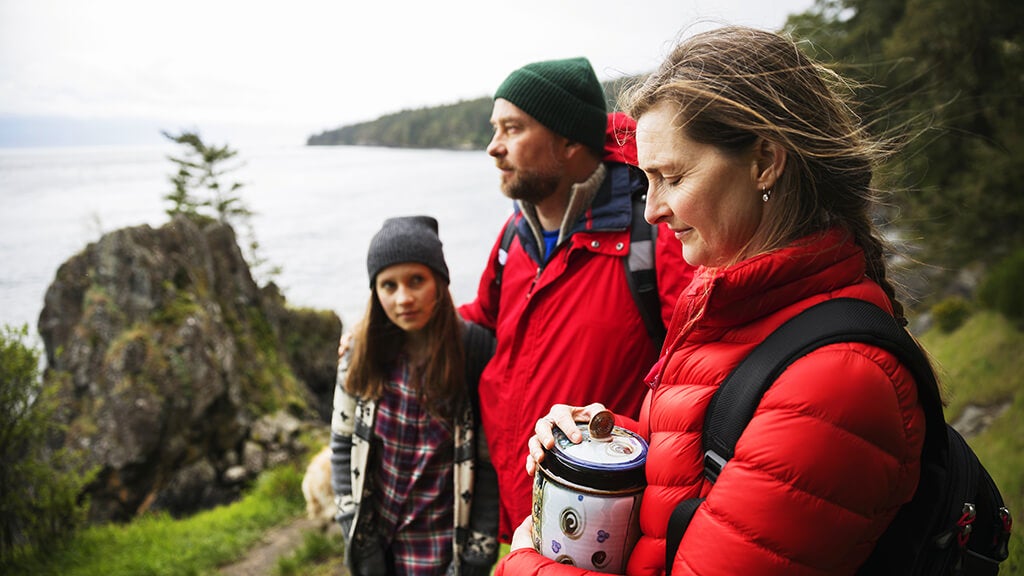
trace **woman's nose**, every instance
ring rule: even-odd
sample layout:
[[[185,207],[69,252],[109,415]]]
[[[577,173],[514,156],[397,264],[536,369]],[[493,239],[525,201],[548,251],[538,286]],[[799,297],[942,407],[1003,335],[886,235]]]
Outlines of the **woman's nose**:
[[[666,206],[662,200],[662,194],[659,193],[656,186],[650,185],[647,192],[645,205],[644,216],[648,223],[655,224],[659,223],[659,221],[670,213]]]

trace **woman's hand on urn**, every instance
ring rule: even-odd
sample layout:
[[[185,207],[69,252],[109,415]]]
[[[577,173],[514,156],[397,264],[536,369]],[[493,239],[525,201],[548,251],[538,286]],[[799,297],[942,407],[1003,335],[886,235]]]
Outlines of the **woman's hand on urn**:
[[[526,471],[531,477],[535,474],[540,462],[544,460],[544,450],[553,448],[555,443],[553,429],[557,426],[572,442],[577,443],[581,442],[583,437],[576,422],[589,422],[594,415],[607,409],[600,403],[593,403],[583,407],[560,404],[553,405],[547,414],[535,423],[535,433],[528,441],[528,453],[526,459]]]

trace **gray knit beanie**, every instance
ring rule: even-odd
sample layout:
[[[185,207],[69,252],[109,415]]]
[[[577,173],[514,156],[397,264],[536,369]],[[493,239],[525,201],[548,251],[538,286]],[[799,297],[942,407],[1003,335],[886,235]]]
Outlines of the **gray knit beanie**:
[[[448,269],[445,261],[441,242],[438,235],[438,223],[435,218],[428,216],[406,216],[386,219],[380,230],[372,237],[367,257],[367,267],[371,289],[373,288],[377,274],[383,269],[395,264],[413,262],[423,264],[434,270],[446,283],[450,282]]]
[[[499,87],[495,94],[495,99],[502,98],[512,103],[553,131],[575,142],[579,142],[597,151],[601,151],[604,146],[607,117],[605,94],[590,63],[585,57],[545,61],[528,64],[512,72]]]

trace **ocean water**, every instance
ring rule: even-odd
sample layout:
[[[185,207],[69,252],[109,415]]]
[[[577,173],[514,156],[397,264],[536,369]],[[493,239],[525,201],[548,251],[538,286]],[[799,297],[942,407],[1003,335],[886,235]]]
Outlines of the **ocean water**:
[[[282,271],[274,278],[291,306],[335,310],[348,328],[361,318],[369,295],[365,260],[369,239],[387,217],[425,213],[437,217],[452,280],[451,289],[457,305],[472,299],[491,247],[513,206],[500,192],[497,170],[485,152],[392,149],[360,147],[291,147],[238,148],[237,168],[221,181],[245,184],[237,193],[255,214],[251,221],[263,258]],[[145,224],[157,227],[168,221],[166,194],[173,189],[168,179],[176,167],[166,156],[183,152],[170,143],[164,146],[0,149],[0,324],[27,325],[34,335],[46,292],[60,265],[108,231]],[[244,230],[236,230],[242,243]]]

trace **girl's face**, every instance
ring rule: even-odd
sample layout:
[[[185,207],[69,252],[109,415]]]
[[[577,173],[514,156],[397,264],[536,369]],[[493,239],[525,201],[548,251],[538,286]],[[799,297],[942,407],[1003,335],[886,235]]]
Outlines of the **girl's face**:
[[[678,107],[669,103],[659,103],[641,116],[637,123],[637,143],[639,164],[650,181],[644,218],[652,223],[665,222],[682,244],[683,256],[690,265],[714,267],[726,265],[742,260],[751,248],[750,242],[760,225],[765,207],[758,181],[760,171],[753,151],[736,156],[727,155],[716,147],[691,140],[675,123]]]
[[[438,291],[433,272],[428,266],[418,263],[409,262],[392,265],[379,272],[375,280],[376,291],[379,302],[390,321],[407,333],[416,332],[424,328],[432,316],[438,300]]]

